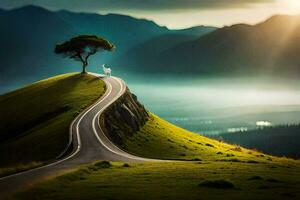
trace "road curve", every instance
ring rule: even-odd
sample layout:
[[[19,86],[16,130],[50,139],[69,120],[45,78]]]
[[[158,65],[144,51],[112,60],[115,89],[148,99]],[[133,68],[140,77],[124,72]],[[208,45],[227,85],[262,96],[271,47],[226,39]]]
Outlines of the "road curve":
[[[76,117],[70,126],[70,133],[74,147],[72,152],[66,157],[47,165],[26,171],[0,178],[0,199],[10,199],[12,194],[27,186],[33,185],[50,177],[56,176],[79,165],[90,163],[97,160],[122,161],[127,162],[135,162],[152,160],[135,156],[125,152],[113,144],[105,135],[99,123],[99,118],[105,109],[114,102],[126,92],[126,85],[121,79],[114,77],[104,77],[98,74],[90,73],[91,74],[102,79],[105,83],[107,87],[105,94],[92,105],[86,109]]]

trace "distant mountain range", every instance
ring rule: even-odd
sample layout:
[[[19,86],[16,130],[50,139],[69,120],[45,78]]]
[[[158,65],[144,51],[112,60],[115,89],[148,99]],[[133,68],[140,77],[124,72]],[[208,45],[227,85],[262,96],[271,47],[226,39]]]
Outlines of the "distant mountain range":
[[[117,46],[117,50],[113,53],[96,56],[92,59],[90,69],[94,68],[102,63],[117,59],[120,55],[124,55],[127,51],[137,45],[155,37],[159,37],[163,35],[182,34],[198,37],[216,29],[213,27],[207,27],[201,26],[188,29],[178,30],[172,30],[158,25],[152,21],[115,14],[104,15],[84,13],[76,13],[63,10],[61,11],[53,12],[37,6],[26,6],[17,9],[9,10],[0,10],[0,31],[1,35],[0,40],[2,47],[0,51],[1,58],[0,75],[1,82],[14,81],[28,77],[28,79],[38,79],[69,71],[80,70],[80,64],[70,60],[61,58],[54,54],[53,51],[55,44],[63,41],[73,36],[80,34],[96,34],[105,37]]]
[[[133,72],[153,74],[158,73],[204,75],[275,75],[298,76],[300,72],[300,17],[280,15],[274,16],[263,22],[256,25],[239,24],[221,28],[200,26],[179,30],[172,30],[148,20],[134,18],[129,16],[114,14],[105,15],[86,13],[76,13],[64,10],[60,11],[50,11],[40,7],[32,6],[28,6],[10,10],[0,10],[0,42],[2,46],[0,50],[0,82],[15,82],[22,79],[35,80],[61,73],[80,70],[80,63],[66,59],[61,58],[53,53],[54,45],[78,34],[96,34],[105,37],[117,46],[117,50],[112,53],[103,53],[92,58],[89,70],[100,70],[99,66],[103,63],[112,64],[114,71]]]
[[[198,38],[179,36],[175,38],[172,36],[157,37],[150,40],[131,49],[124,55],[122,59],[123,67],[138,72],[190,74],[205,75],[234,75],[238,74],[247,75],[269,75],[300,76],[300,16],[295,16],[276,15],[263,22],[253,26],[245,24],[239,24],[228,27],[223,27]],[[123,63],[124,58],[128,59]]]

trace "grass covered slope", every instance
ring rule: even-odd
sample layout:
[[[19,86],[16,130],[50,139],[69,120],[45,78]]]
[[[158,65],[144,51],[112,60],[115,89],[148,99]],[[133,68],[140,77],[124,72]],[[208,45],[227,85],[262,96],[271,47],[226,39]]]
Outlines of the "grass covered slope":
[[[96,199],[137,200],[143,199],[148,200],[186,199],[190,200],[209,199],[262,199],[266,200],[283,199],[300,199],[300,161],[284,158],[269,156],[256,151],[247,149],[206,138],[177,127],[151,114],[150,119],[140,131],[128,139],[124,147],[129,151],[142,156],[156,158],[164,158],[194,160],[189,161],[130,163],[110,163],[106,161],[100,161],[80,168],[73,172],[60,176],[17,194],[14,198],[23,200],[46,199],[79,199],[83,200]]]
[[[46,182],[27,191],[17,194],[16,199],[36,200],[41,199],[46,200],[54,199],[58,200],[71,199],[79,199],[83,200],[98,199],[131,200],[138,200],[142,199],[149,200],[188,199],[186,200],[213,199],[262,199],[266,200],[283,199],[299,199],[300,195],[300,169],[299,165],[292,164],[286,165],[278,165],[247,163],[225,162],[184,162],[131,163],[131,164],[99,162],[82,168],[75,172],[69,173]]]
[[[151,158],[171,159],[190,160],[220,161],[245,162],[269,162],[278,158],[263,154],[256,151],[243,148],[239,146],[226,144],[188,131],[178,127],[150,113],[149,121],[142,127],[140,131],[136,133],[131,137],[130,136],[122,147],[127,151],[140,156]]]
[[[8,173],[10,167],[16,170],[22,170],[22,168],[31,167],[42,163],[59,155],[65,147],[69,138],[69,127],[73,119],[85,108],[91,104],[103,94],[105,90],[105,83],[98,78],[91,75],[85,74],[72,73],[58,76],[37,82],[28,86],[1,96],[0,97],[0,122],[0,156],[1,160],[0,165],[0,175],[4,173]]]

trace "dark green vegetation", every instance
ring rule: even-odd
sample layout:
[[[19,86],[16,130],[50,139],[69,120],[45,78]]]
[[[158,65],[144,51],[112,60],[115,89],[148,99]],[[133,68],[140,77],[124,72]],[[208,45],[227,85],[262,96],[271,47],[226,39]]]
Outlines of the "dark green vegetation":
[[[30,200],[39,199],[56,199],[60,200],[67,199],[113,199],[117,200],[154,199],[267,199],[298,199],[300,196],[300,170],[299,163],[293,162],[288,162],[280,164],[251,164],[245,163],[223,162],[168,162],[164,163],[156,163],[130,164],[130,167],[123,167],[123,163],[114,163],[108,168],[98,168],[97,164],[81,167],[78,171],[67,174],[46,182],[16,196],[16,199],[26,199]],[[250,180],[248,179],[254,176],[259,176],[263,179]],[[269,181],[272,179],[277,181]]]
[[[222,140],[226,142],[234,144],[239,144],[244,147],[249,148],[255,148],[260,150],[266,153],[278,156],[284,156],[296,158],[300,158],[299,146],[300,140],[300,125],[281,125],[283,126],[268,127],[261,129],[253,130],[245,132],[227,133],[219,135],[214,138]]]
[[[239,24],[228,27],[224,27],[191,41],[185,41],[167,49],[158,54],[154,53],[149,53],[149,49],[164,49],[169,39],[165,38],[156,38],[152,40],[161,42],[144,43],[135,47],[126,54],[127,62],[125,67],[130,67],[134,70],[140,72],[178,73],[206,75],[255,75],[259,74],[270,75],[291,76],[298,77],[300,70],[298,63],[300,62],[299,57],[300,39],[299,41],[300,27],[300,16],[284,16],[278,15],[256,25]]]
[[[0,41],[2,47],[0,50],[1,59],[0,76],[0,82],[7,82],[14,83],[19,79],[29,82],[51,76],[56,74],[74,71],[79,68],[72,62],[67,60],[59,59],[53,52],[54,45],[77,35],[85,34],[100,35],[112,42],[119,48],[110,58],[108,54],[102,54],[97,61],[97,55],[91,61],[90,69],[94,70],[100,62],[107,63],[109,59],[116,59],[117,56],[123,54],[130,48],[153,37],[160,36],[166,34],[182,34],[199,36],[216,29],[211,27],[195,27],[190,29],[178,30],[170,30],[165,27],[160,26],[151,21],[133,18],[128,16],[113,14],[104,15],[83,13],[77,13],[66,11],[53,12],[36,6],[28,6],[8,11],[4,10],[0,11],[0,30],[1,34]],[[54,67],[56,66],[65,66],[63,67]],[[93,61],[96,61],[94,66]]]
[[[101,50],[111,51],[114,49],[114,45],[105,39],[98,36],[92,35],[79,35],[81,36],[74,37],[67,41],[61,44],[57,44],[55,48],[55,53],[57,54],[61,54],[77,61],[80,61],[82,64],[82,73],[86,73],[86,69],[88,65],[89,58]]]
[[[7,94],[0,96],[0,119],[1,123],[0,128],[0,176],[40,165],[45,162],[58,156],[65,148],[69,138],[69,127],[73,119],[85,108],[91,104],[103,94],[105,90],[105,85],[103,81],[93,76],[86,74],[66,74],[40,81],[28,86]]]

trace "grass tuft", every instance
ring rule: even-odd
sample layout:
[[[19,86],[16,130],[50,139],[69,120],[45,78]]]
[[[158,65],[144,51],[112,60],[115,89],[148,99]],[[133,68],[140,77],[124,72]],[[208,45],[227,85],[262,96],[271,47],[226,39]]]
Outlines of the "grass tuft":
[[[199,184],[198,186],[202,187],[206,187],[220,189],[228,189],[236,187],[234,185],[234,184],[227,180],[219,179],[221,180],[206,180]]]

